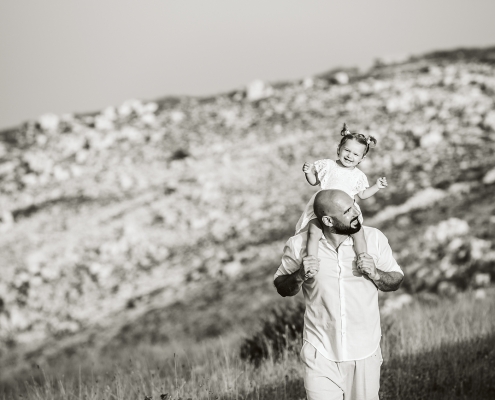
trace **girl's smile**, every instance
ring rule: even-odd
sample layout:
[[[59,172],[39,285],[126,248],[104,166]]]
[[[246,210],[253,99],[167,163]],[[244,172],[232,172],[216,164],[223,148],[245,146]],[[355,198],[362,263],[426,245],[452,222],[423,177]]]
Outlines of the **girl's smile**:
[[[339,150],[338,155],[341,166],[348,168],[353,168],[359,164],[364,157],[364,153],[366,150],[366,146],[362,144],[355,140],[347,140],[341,147]]]

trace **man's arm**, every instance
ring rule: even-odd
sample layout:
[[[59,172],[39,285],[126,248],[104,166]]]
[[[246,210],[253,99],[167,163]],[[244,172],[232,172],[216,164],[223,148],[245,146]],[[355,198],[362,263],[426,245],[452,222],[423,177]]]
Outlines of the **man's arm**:
[[[296,295],[300,290],[304,281],[304,277],[300,272],[304,270],[301,267],[301,269],[289,275],[283,275],[279,276],[274,280],[274,284],[276,288],[278,293],[283,297]]]
[[[386,272],[376,269],[376,274],[373,280],[370,276],[370,278],[379,290],[385,292],[396,291],[400,286],[403,280],[403,275],[397,271]]]
[[[320,260],[313,256],[307,256],[303,258],[301,267],[298,270],[291,274],[281,275],[275,278],[274,283],[278,293],[283,297],[296,295],[300,290],[302,285],[306,280],[313,279],[319,271],[319,264]]]
[[[358,270],[372,281],[379,290],[386,292],[392,291],[396,291],[400,286],[403,280],[403,274],[399,272],[395,271],[386,272],[381,270],[377,268],[374,261],[372,257],[366,253],[363,253],[360,257],[357,263]]]

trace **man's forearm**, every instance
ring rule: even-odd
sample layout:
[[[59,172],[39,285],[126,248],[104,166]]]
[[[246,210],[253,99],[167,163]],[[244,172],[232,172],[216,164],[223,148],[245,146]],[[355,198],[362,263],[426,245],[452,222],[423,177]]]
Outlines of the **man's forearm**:
[[[300,290],[303,283],[304,283],[304,279],[300,275],[300,270],[293,273],[294,274],[280,276],[275,279],[274,284],[276,288],[278,293],[283,297],[296,295]]]
[[[377,277],[372,280],[379,290],[386,292],[395,291],[399,288],[401,284],[403,279],[403,275],[401,273],[393,271],[391,272],[385,272],[377,269]]]

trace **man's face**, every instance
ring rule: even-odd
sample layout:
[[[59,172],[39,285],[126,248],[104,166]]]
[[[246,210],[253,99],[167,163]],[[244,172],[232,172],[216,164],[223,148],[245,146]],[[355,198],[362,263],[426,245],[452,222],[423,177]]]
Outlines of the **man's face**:
[[[358,217],[353,218],[348,225],[340,221],[336,218],[334,216],[333,221],[333,225],[335,232],[335,233],[343,235],[351,235],[356,233],[360,230],[362,226],[358,218]]]
[[[349,197],[339,202],[339,211],[336,216],[335,214],[332,218],[333,227],[335,231],[335,233],[343,235],[350,235],[358,232],[361,228],[361,224],[359,221],[359,217],[360,213],[355,205],[355,201]]]

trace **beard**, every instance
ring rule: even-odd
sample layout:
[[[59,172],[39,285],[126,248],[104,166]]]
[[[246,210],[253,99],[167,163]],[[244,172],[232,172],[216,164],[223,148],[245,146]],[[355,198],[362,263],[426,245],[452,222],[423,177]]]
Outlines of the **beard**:
[[[333,225],[335,232],[335,233],[343,235],[351,235],[356,233],[360,230],[362,226],[358,218],[359,217],[355,217],[350,223],[348,227],[336,219],[333,220]],[[356,224],[353,226],[354,222]]]

